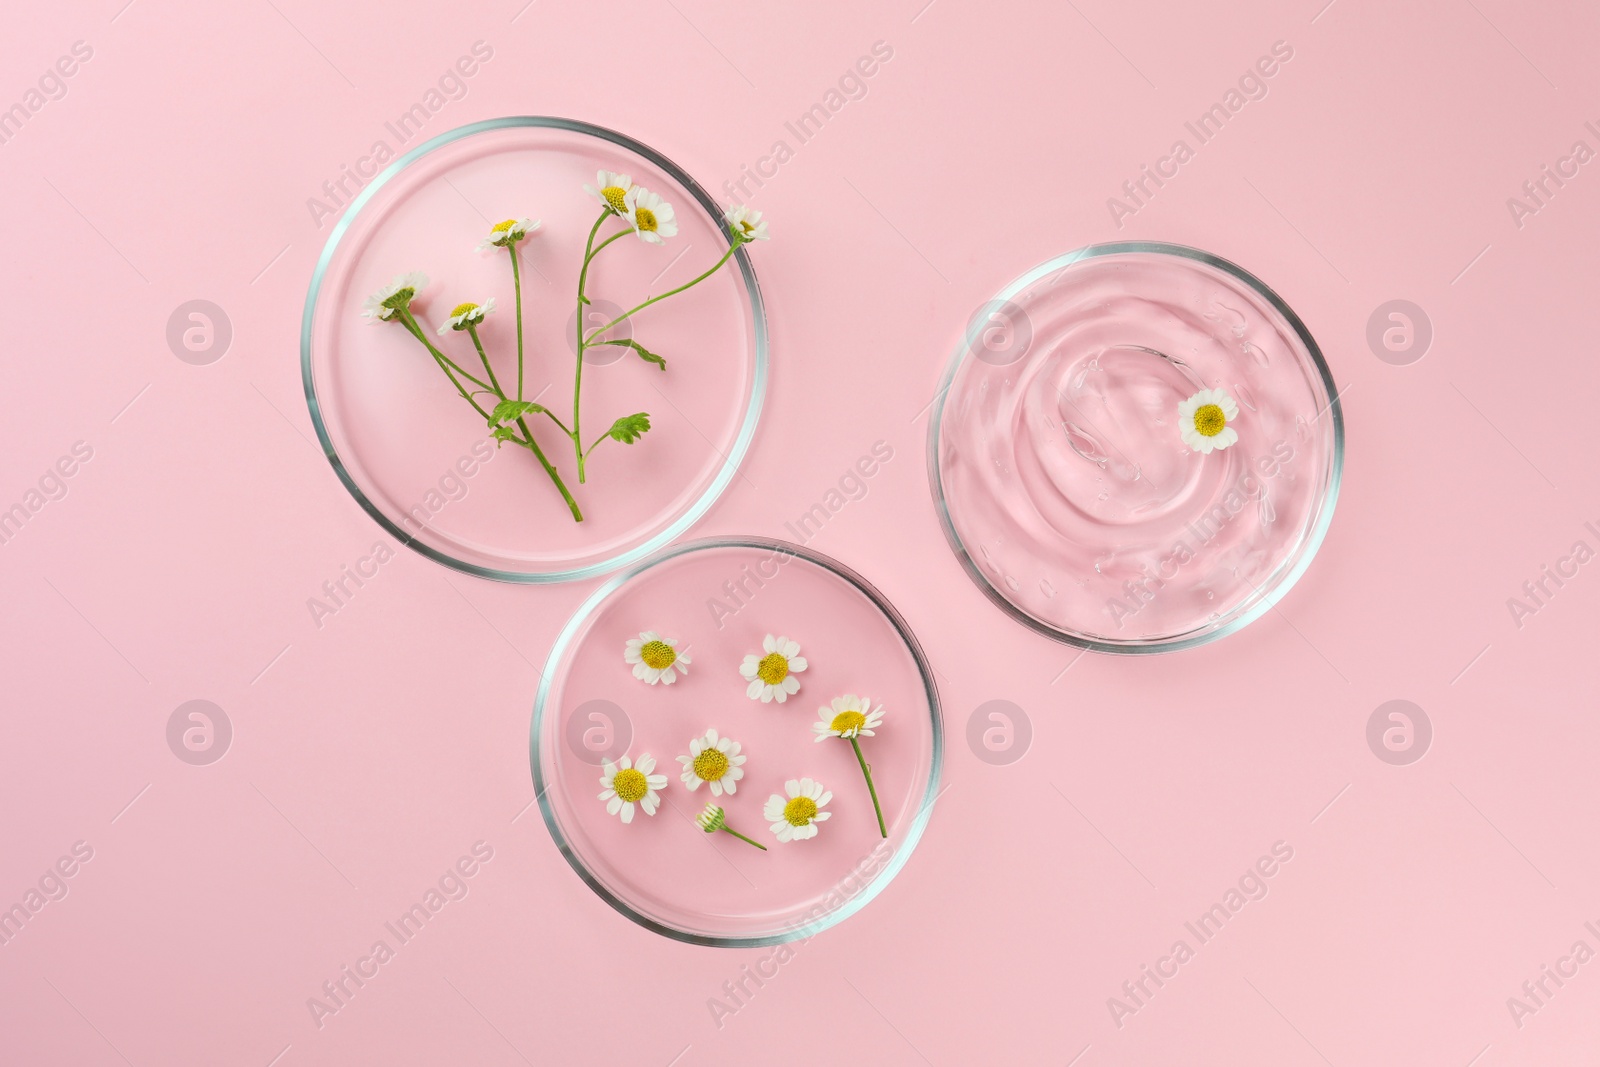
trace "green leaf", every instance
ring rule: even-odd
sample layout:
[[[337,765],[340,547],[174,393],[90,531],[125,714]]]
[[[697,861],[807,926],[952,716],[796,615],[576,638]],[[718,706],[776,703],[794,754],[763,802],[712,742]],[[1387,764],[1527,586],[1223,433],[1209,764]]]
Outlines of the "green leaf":
[[[615,422],[606,435],[619,442],[626,444],[632,444],[651,428],[650,420],[648,414],[642,412],[620,418]]]
[[[539,413],[546,410],[543,406],[532,402],[511,400],[507,399],[498,403],[490,415],[490,425],[494,426],[530,413]]]
[[[514,431],[510,428],[505,426],[495,426],[492,430],[491,436],[499,442],[504,442],[509,440],[514,441],[518,440],[515,435]]]
[[[628,347],[634,350],[644,362],[656,364],[662,371],[666,371],[666,362],[663,357],[650,351],[637,341],[629,339],[620,339],[601,342],[603,344]]]

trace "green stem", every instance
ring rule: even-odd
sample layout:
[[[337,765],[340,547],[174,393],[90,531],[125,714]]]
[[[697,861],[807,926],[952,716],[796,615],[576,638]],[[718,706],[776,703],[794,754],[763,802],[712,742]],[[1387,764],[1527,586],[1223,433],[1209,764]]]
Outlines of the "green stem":
[[[721,829],[726,832],[745,842],[765,851],[767,850],[766,846],[724,825]]]
[[[887,833],[881,809],[870,770],[861,751],[858,738],[852,736],[850,740],[864,775],[872,798],[881,836],[887,839]]]
[[[735,241],[717,263],[698,276],[686,283],[658,296],[650,298],[603,326],[591,332],[583,344],[588,344],[596,337],[606,332],[643,309],[684,291],[698,284],[718,271],[734,254],[744,242]]]
[[[429,351],[434,357],[463,377],[485,390],[491,390],[490,384],[466,371],[440,350],[430,341],[408,309],[397,314],[402,323]]]
[[[507,246],[510,254],[513,273],[516,310],[517,355],[518,362],[517,375],[517,400],[521,401],[523,397],[524,357],[524,341],[523,318],[518,246],[520,242],[512,242]]]
[[[409,311],[405,310],[398,314],[400,321],[431,353],[459,392],[488,423],[492,423],[492,417],[461,385],[451,373],[449,366],[461,370],[428,340]],[[515,442],[530,449],[560,492],[576,522],[583,522],[581,510],[555,468],[548,460],[523,422],[522,427],[528,440]],[[461,371],[469,379],[487,388],[487,384]],[[504,399],[504,394],[496,387],[494,391]],[[473,341],[478,341],[473,330]],[[491,379],[494,372],[490,369]]]
[[[584,336],[584,309],[587,303],[585,289],[589,265],[597,251],[594,247],[594,240],[605,220],[615,214],[608,206],[597,219],[588,236],[578,282],[575,334],[576,348],[576,365],[574,377],[573,404],[573,423],[569,434],[575,449],[580,485],[586,480],[583,451],[581,445],[581,386],[586,344]],[[602,245],[608,244],[619,234],[607,239]]]

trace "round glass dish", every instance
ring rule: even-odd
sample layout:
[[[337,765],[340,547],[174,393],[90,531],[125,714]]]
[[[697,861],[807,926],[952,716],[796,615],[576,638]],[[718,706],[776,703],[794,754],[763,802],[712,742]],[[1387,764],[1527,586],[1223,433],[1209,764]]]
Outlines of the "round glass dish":
[[[529,415],[534,432],[581,507],[586,521],[575,522],[551,480],[524,447],[494,448],[483,419],[463,401],[422,346],[396,323],[369,324],[360,314],[364,299],[403,271],[421,270],[431,278],[413,306],[425,333],[461,366],[483,371],[466,333],[433,334],[456,302],[495,299],[497,308],[478,332],[507,389],[516,376],[516,306],[508,254],[503,249],[475,250],[497,220],[534,216],[543,226],[520,244],[526,355],[524,397],[546,404],[570,426],[573,403],[577,272],[600,205],[582,189],[602,169],[626,174],[675,206],[679,233],[656,246],[626,236],[590,266],[586,320],[596,327],[623,309],[686,282],[718,260],[730,244],[716,203],[687,173],[653,149],[611,130],[560,118],[508,117],[455,128],[409,150],[361,189],[332,230],[312,278],[300,332],[303,383],[319,441],[341,480],[365,510],[398,541],[441,563],[478,576],[523,583],[557,582],[605,574],[672,541],[704,513],[731,480],[753,436],[766,388],[768,349],[763,300],[745,248],[707,281],[634,317],[631,335],[667,359],[666,373],[616,345],[586,350],[582,386],[583,436],[596,437],[619,416],[647,411],[653,428],[631,446],[607,440],[587,462],[587,484],[578,484],[572,443],[543,416]]]
[[[1307,327],[1274,291],[1240,267],[1202,251],[1163,243],[1129,242],[1086,247],[1040,265],[1012,283],[974,315],[944,377],[929,426],[930,481],[947,538],[969,574],[1001,609],[1036,631],[1078,647],[1113,653],[1153,653],[1192,647],[1232,633],[1263,614],[1282,597],[1309,565],[1331,521],[1341,478],[1344,442],[1342,414],[1329,370]],[[1221,389],[1237,403],[1236,443],[1205,455],[1188,447],[1179,433],[1178,405],[1202,389]]]
[[[766,946],[807,937],[850,916],[880,892],[905,864],[926,826],[938,788],[942,758],[941,714],[933,677],[916,640],[894,608],[865,580],[836,561],[788,543],[758,538],[706,539],[673,547],[612,577],[574,614],[552,649],[536,698],[531,727],[531,772],[545,824],[573,869],[609,905],[641,925],[679,941],[718,946]],[[874,736],[861,738],[889,834],[881,838],[865,780],[849,742],[831,737],[817,743],[812,729],[819,708],[845,693],[869,697],[887,713]],[[640,811],[626,825],[599,799],[603,761],[625,755],[635,760],[648,753],[668,780],[653,818]],[[798,692],[781,704],[749,698],[740,668],[746,654],[760,655],[768,633],[796,640],[807,663]],[[692,791],[681,781],[680,756],[710,728],[740,743],[746,761],[734,795],[713,798],[707,783]],[[812,777],[833,794],[816,837],[780,844],[762,813],[769,796],[786,793],[786,780]],[[624,643],[649,629],[676,640],[691,664],[672,684],[645,684],[624,660]],[[728,826],[768,847],[762,852],[724,832],[702,833],[694,819],[709,801],[724,807]]]

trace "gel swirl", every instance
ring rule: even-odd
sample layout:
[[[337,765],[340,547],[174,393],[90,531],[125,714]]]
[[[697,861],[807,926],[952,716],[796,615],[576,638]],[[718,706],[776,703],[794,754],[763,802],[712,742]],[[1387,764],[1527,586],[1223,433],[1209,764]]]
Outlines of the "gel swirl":
[[[1015,351],[985,347],[984,331],[955,371],[940,417],[936,455],[949,524],[973,563],[996,593],[1036,621],[1075,639],[1129,647],[1190,639],[1220,629],[1249,610],[1304,564],[1332,481],[1335,431],[1321,372],[1293,327],[1248,283],[1203,262],[1161,252],[1135,252],[1084,258],[1022,291],[1000,315],[1027,340]],[[1203,456],[1184,445],[1177,423],[1178,404],[1202,388],[1224,389],[1239,405],[1236,444]]]

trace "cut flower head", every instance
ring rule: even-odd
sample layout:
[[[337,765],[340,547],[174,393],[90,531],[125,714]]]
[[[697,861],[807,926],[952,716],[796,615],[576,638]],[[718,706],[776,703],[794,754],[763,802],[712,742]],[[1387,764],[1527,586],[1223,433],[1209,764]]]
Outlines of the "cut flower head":
[[[676,757],[682,766],[681,781],[693,792],[703,783],[708,785],[713,796],[732,795],[736,792],[737,782],[744,776],[743,765],[748,757],[741,754],[741,744],[719,735],[715,729],[708,729],[703,736],[693,739],[689,745],[689,754]]]
[[[482,305],[470,302],[459,304],[451,311],[450,315],[437,331],[440,336],[452,330],[461,331],[481,325],[488,314],[495,310],[495,299],[491,296]]]
[[[619,216],[627,214],[626,198],[634,186],[630,176],[600,169],[596,176],[596,183],[593,187],[585,183],[584,190],[599,201],[601,205]]]
[[[368,297],[363,306],[363,314],[372,322],[392,320],[397,314],[408,310],[417,293],[428,284],[428,277],[424,272],[414,271],[395,276],[393,280]]]
[[[515,245],[541,226],[541,221],[523,217],[522,219],[507,219],[495,224],[488,235],[477,247],[481,252],[492,248],[505,248]]]
[[[656,813],[660,800],[658,791],[665,788],[668,782],[666,775],[653,773],[657,764],[649,754],[641,754],[636,764],[630,763],[629,757],[624,756],[616,764],[605,760],[600,781],[604,788],[597,796],[606,803],[607,814],[619,815],[623,824],[633,821],[636,807],[643,809],[646,815],[652,816]]]
[[[674,209],[663,198],[641,187],[635,186],[626,193],[624,216],[640,239],[648,243],[661,244],[665,239],[676,235],[678,231]]]
[[[800,645],[787,637],[767,634],[762,642],[763,655],[748,654],[740,667],[740,672],[747,682],[747,696],[765,703],[775,702],[782,703],[801,688],[799,681],[794,675],[805,671],[808,666],[806,658],[800,656]]]
[[[691,661],[688,654],[677,649],[677,639],[663,637],[655,631],[647,630],[625,643],[624,661],[633,666],[633,675],[649,684],[674,684],[678,675],[686,675]]]
[[[1234,399],[1221,389],[1202,389],[1180,403],[1178,411],[1179,428],[1183,443],[1196,452],[1207,455],[1214,450],[1225,449],[1237,442],[1239,435],[1230,424],[1239,418],[1239,408]]]
[[[786,781],[785,788],[787,795],[773,794],[766,802],[763,813],[781,844],[815,837],[818,831],[817,825],[831,817],[831,813],[823,810],[832,798],[832,793],[825,790],[821,784],[810,778]]]

